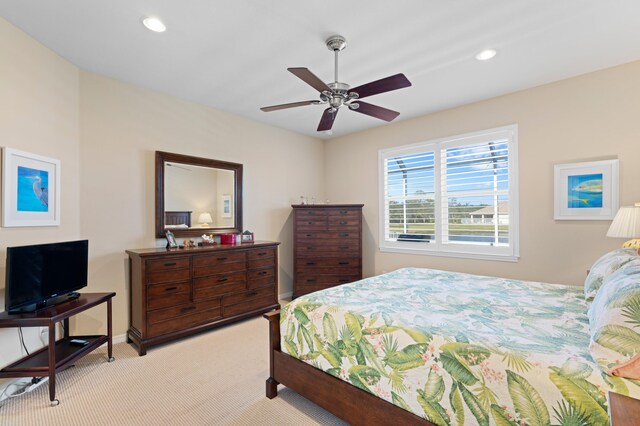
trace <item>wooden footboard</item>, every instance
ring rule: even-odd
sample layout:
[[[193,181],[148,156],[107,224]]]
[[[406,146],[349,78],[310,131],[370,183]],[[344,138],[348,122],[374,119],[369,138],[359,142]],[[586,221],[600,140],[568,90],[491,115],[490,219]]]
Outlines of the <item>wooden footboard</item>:
[[[279,310],[264,314],[265,318],[269,320],[270,351],[270,376],[266,382],[266,396],[271,399],[277,396],[277,385],[281,384],[293,390],[302,396],[351,424],[358,425],[382,425],[397,424],[408,425],[437,426],[432,423],[352,385],[334,377],[285,353],[281,352],[280,337]]]

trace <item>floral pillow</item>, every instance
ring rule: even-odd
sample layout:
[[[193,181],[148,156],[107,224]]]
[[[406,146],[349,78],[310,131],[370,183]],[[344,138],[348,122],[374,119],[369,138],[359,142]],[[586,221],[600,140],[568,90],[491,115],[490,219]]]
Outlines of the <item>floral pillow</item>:
[[[584,284],[585,298],[588,302],[593,301],[594,297],[606,278],[613,273],[633,260],[640,259],[637,249],[633,248],[625,248],[612,251],[599,258],[592,266]]]
[[[604,283],[597,293],[588,313],[589,317],[591,339],[589,349],[594,360],[601,368],[605,372],[612,375],[634,379],[640,379],[640,263],[634,262],[617,271],[606,278]]]

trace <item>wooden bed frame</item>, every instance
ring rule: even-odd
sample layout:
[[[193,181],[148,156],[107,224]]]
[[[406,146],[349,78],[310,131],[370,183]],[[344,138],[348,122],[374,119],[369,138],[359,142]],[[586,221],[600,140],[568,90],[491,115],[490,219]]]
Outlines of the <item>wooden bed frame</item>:
[[[280,310],[264,313],[264,317],[269,321],[270,351],[270,376],[266,382],[266,396],[270,399],[277,397],[277,385],[281,384],[295,391],[302,396],[352,425],[388,425],[393,424],[431,426],[437,426],[427,420],[394,405],[344,381],[334,377],[285,353],[281,352],[280,319]]]
[[[165,211],[165,225],[178,225],[185,224],[191,228],[191,211]]]
[[[334,377],[281,351],[280,320],[280,309],[263,315],[269,322],[270,377],[266,380],[266,396],[271,400],[278,395],[277,385],[281,384],[293,390],[302,396],[352,425],[387,425],[391,424],[433,426],[438,426],[427,420],[394,405],[344,381]],[[622,426],[640,423],[640,400],[609,392],[609,408],[612,426]]]

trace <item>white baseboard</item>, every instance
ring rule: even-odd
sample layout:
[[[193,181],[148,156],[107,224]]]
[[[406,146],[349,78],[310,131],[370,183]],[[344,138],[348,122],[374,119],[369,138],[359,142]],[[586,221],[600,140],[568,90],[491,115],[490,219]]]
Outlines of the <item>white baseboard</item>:
[[[286,299],[288,300],[292,298],[292,292],[286,292],[288,293],[283,293],[278,295],[280,301],[281,300]]]
[[[112,336],[112,342],[113,344],[126,342],[126,337],[127,337],[126,333],[120,335]]]

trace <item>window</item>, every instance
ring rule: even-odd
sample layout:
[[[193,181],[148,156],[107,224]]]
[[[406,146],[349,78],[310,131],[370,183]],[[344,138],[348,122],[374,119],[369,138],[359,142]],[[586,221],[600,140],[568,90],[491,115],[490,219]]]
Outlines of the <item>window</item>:
[[[380,151],[380,250],[476,258],[507,260],[516,261],[518,256],[517,139],[517,125],[499,128]]]

